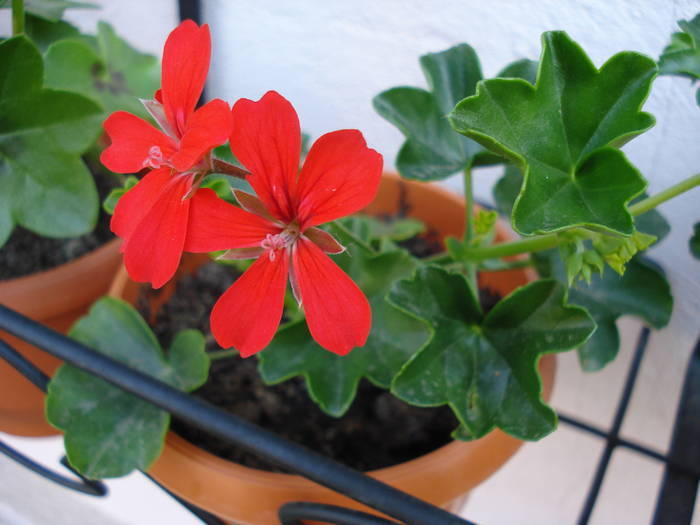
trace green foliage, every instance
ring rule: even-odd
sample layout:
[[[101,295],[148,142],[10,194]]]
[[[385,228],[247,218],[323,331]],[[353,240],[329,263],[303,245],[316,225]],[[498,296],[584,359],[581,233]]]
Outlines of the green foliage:
[[[79,30],[74,26],[67,22],[61,20],[55,21],[50,21],[43,18],[26,14],[25,21],[25,33],[30,40],[35,43],[43,54],[51,44],[59,40],[71,38],[81,38]]]
[[[95,39],[79,38],[63,39],[55,42],[48,47],[45,58],[45,81],[47,86],[77,92],[99,102],[105,110],[105,116],[117,110],[124,110],[148,119],[148,114],[138,98],[151,98],[160,83],[160,64],[154,56],[138,52],[116,34],[109,24],[100,21]]]
[[[700,222],[694,224],[693,230],[693,234],[689,241],[689,246],[691,253],[695,258],[700,259]]]
[[[617,53],[598,71],[581,48],[562,32],[551,32],[543,34],[543,51],[535,86],[519,79],[491,79],[480,82],[475,95],[460,102],[449,117],[456,130],[480,143],[488,149],[513,161],[525,174],[523,184],[513,210],[513,227],[522,234],[547,233],[580,226],[594,227],[624,234],[633,234],[633,221],[626,204],[645,189],[645,180],[617,148],[653,125],[655,119],[650,115],[639,111],[656,73],[655,63],[649,58],[630,52]]]
[[[24,0],[24,8],[26,12],[49,21],[59,21],[63,16],[65,10],[71,8],[98,8],[99,6],[93,3],[85,2],[80,2],[68,0]],[[0,8],[11,8],[11,0],[0,0]]]
[[[660,74],[678,75],[687,76],[694,79],[700,78],[700,14],[697,14],[691,21],[679,20],[678,23],[683,32],[677,32],[672,34],[670,44],[664,49],[662,54],[659,59],[659,70]]]
[[[78,94],[42,87],[43,67],[41,56],[35,46],[24,36],[18,36],[0,43],[0,182],[0,246],[9,236],[14,224],[19,224],[41,235],[52,237],[69,237],[87,233],[94,227],[98,210],[97,192],[90,173],[80,157],[91,145],[99,132],[101,124],[101,112],[99,107],[89,99]]]
[[[669,284],[660,268],[638,255],[629,261],[624,275],[620,276],[608,269],[603,270],[602,275],[592,275],[589,285],[579,282],[569,292],[569,303],[584,307],[596,322],[597,328],[591,339],[578,349],[578,357],[582,368],[587,371],[599,370],[614,359],[619,351],[620,339],[616,321],[621,315],[632,315],[642,319],[654,328],[663,328],[668,322],[672,313],[673,300]],[[555,278],[563,283],[567,282],[566,270],[555,249],[550,251],[533,254],[533,258],[537,261],[537,269],[542,276]]]
[[[275,384],[298,375],[305,377],[309,394],[322,410],[332,416],[339,417],[346,412],[355,396],[360,378],[365,377],[378,386],[388,388],[393,378],[403,365],[427,339],[428,333],[424,325],[391,305],[384,299],[392,283],[411,274],[417,264],[405,251],[399,250],[372,255],[352,244],[347,252],[333,259],[350,275],[365,293],[372,308],[372,328],[365,346],[354,350],[349,354],[343,357],[324,350],[312,339],[304,322],[296,322],[281,329],[271,344],[258,355],[260,373],[267,384]]]
[[[136,469],[146,470],[161,452],[170,417],[168,413],[94,376],[69,365],[63,365],[51,380],[46,401],[46,412],[49,422],[64,432],[65,447],[69,462],[79,472],[89,478],[121,477]],[[71,337],[112,358],[181,390],[190,391],[206,382],[210,360],[204,351],[204,336],[196,330],[184,330],[176,334],[166,356],[152,332],[138,313],[128,304],[114,298],[103,298],[94,304],[89,313],[75,324],[70,333]]]
[[[529,440],[538,439],[550,433],[556,426],[556,413],[541,400],[541,381],[536,367],[541,354],[568,350],[584,343],[595,329],[595,323],[582,308],[564,305],[565,288],[553,280],[540,280],[518,289],[503,299],[485,317],[475,295],[462,275],[449,273],[439,267],[423,267],[417,271],[413,279],[401,281],[391,289],[389,301],[431,326],[432,337],[401,370],[392,383],[392,392],[406,402],[420,406],[450,405],[462,425],[454,436],[460,439],[477,439],[497,427],[516,437]]]
[[[401,175],[409,179],[428,180],[442,179],[472,165],[490,163],[499,161],[476,143],[455,133],[450,127],[446,117],[458,101],[474,93],[476,84],[482,77],[478,56],[468,44],[461,44],[442,52],[423,55],[419,61],[431,91],[412,87],[396,87],[381,93],[374,98],[373,105],[378,113],[400,129],[407,139],[401,148],[395,164]],[[533,69],[531,61],[521,60],[508,67],[502,74],[506,76],[528,76]]]
[[[128,176],[125,180],[123,185],[124,186],[112,189],[102,204],[104,211],[112,216],[117,204],[122,195],[123,195],[138,183],[138,179],[134,176]]]

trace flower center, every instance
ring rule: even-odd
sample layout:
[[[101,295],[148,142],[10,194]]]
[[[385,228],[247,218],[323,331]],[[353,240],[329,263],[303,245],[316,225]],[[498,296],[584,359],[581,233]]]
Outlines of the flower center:
[[[300,231],[298,226],[296,223],[292,223],[285,228],[284,230],[277,234],[267,234],[265,238],[261,242],[260,246],[267,252],[271,261],[275,260],[277,250],[286,249],[292,246],[296,242],[300,235]]]
[[[162,152],[159,146],[155,145],[149,149],[149,155],[144,159],[143,164],[144,168],[148,167],[151,168],[156,169],[160,168],[164,161]]]

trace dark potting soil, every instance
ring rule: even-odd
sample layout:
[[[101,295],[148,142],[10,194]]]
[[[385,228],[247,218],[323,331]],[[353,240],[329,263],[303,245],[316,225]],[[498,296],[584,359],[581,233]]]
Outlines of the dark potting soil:
[[[10,237],[0,250],[0,280],[10,279],[53,268],[77,258],[99,247],[114,237],[109,226],[111,216],[104,212],[100,204],[98,220],[95,229],[90,233],[75,238],[59,239],[42,237],[20,226],[15,227]],[[93,171],[100,203],[104,200],[111,190],[120,185],[119,178],[96,167]]]
[[[309,397],[303,379],[295,378],[274,386],[266,386],[258,374],[256,358],[234,357],[213,361],[208,381],[194,395],[269,430],[359,470],[371,470],[392,465],[418,457],[450,442],[450,434],[459,424],[449,407],[423,408],[410,406],[365,380],[361,380],[356,398],[347,413],[340,420],[324,414]],[[207,350],[219,350],[209,330],[209,312],[216,301],[239,274],[233,268],[209,262],[200,267],[198,271],[180,281],[171,299],[163,306],[152,324],[163,346],[167,347],[173,335],[182,328],[197,328],[205,332]],[[278,472],[286,472],[280,468],[175,418],[171,428],[184,438],[218,456],[249,467]],[[153,291],[144,291],[139,301],[139,307],[144,317],[149,318],[147,296]],[[494,294],[485,294],[488,301],[498,300]]]

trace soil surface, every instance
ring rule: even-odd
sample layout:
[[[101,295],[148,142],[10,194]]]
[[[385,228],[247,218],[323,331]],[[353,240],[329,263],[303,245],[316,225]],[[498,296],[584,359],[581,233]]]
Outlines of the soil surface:
[[[339,461],[358,470],[371,470],[392,465],[418,457],[450,442],[450,434],[459,424],[449,407],[423,408],[409,406],[382,389],[362,379],[353,405],[342,418],[337,419],[324,414],[309,397],[303,379],[296,378],[274,386],[265,386],[257,371],[257,360],[253,357],[245,359],[233,357],[213,361],[208,381],[194,395],[273,432]],[[214,303],[239,274],[233,268],[214,263],[202,265],[196,273],[180,280],[173,296],[155,317],[154,330],[165,348],[174,334],[182,328],[197,328],[203,331],[207,340],[207,350],[219,350],[209,330],[208,316]],[[285,471],[251,454],[203,432],[175,418],[171,429],[186,439],[218,456],[250,467],[277,472]],[[148,320],[147,294],[152,292],[145,291],[139,301],[141,311]],[[498,296],[488,293],[483,297],[488,302],[498,301]]]
[[[99,196],[100,208],[98,219],[95,229],[91,233],[75,238],[59,239],[42,237],[20,226],[16,226],[7,242],[0,249],[0,280],[15,278],[56,267],[79,257],[99,247],[115,237],[109,227],[111,217],[102,208],[101,204],[111,190],[119,185],[119,179],[111,174],[95,168],[93,172]]]

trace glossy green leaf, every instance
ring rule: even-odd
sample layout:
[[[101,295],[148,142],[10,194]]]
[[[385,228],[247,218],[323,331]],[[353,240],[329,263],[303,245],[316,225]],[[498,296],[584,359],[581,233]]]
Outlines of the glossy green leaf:
[[[39,48],[42,53],[46,51],[49,46],[56,41],[71,38],[80,38],[80,32],[76,27],[67,22],[61,20],[57,21],[52,21],[26,13],[25,22],[25,33],[34,44]]]
[[[692,254],[695,258],[700,259],[700,222],[694,224],[693,230],[693,234],[689,241],[689,247]]]
[[[615,321],[622,315],[632,315],[640,318],[654,328],[662,328],[669,322],[672,311],[673,301],[669,284],[660,268],[638,255],[630,261],[622,277],[606,267],[601,275],[593,275],[589,285],[579,281],[569,292],[569,303],[584,307],[596,321],[597,329],[589,341],[578,349],[578,357],[582,368],[587,371],[596,371],[615,359],[619,350],[620,338]],[[566,282],[565,270],[555,250],[533,254],[537,264],[537,268],[541,275],[555,278],[564,283]]]
[[[45,59],[46,71],[45,78],[46,86],[76,92],[100,102],[107,114],[121,109],[148,119],[148,114],[139,99],[152,97],[160,82],[160,64],[154,56],[138,52],[116,34],[109,24],[99,22],[95,48],[83,39],[61,40],[49,46]]]
[[[62,18],[65,10],[71,8],[98,8],[98,4],[87,2],[82,2],[67,0],[24,0],[24,6],[25,12],[50,21],[57,21]],[[0,3],[0,8],[11,8],[11,0],[2,0]]]
[[[170,417],[168,413],[89,374],[69,365],[62,365],[49,384],[46,411],[49,422],[65,433],[64,440],[67,456],[71,465],[82,474],[90,478],[122,477],[135,469],[146,470],[161,452]],[[118,361],[182,390],[193,390],[205,382],[208,373],[209,359],[204,350],[204,336],[196,330],[185,330],[176,334],[166,357],[154,335],[136,310],[125,302],[112,298],[103,298],[94,304],[89,313],[75,324],[70,333],[71,337]]]
[[[5,41],[0,46],[0,163],[0,184],[9,201],[4,207],[0,221],[0,230],[8,224],[19,224],[41,235],[53,237],[71,237],[89,232],[94,226],[98,211],[97,192],[91,175],[80,157],[90,146],[98,135],[101,125],[101,110],[95,103],[80,95],[64,91],[42,88],[43,68],[41,56],[35,46],[22,35]]]
[[[498,162],[500,160],[476,143],[454,132],[445,118],[458,101],[473,94],[477,83],[482,77],[479,61],[473,49],[468,44],[460,44],[442,52],[426,54],[419,59],[430,90],[411,87],[397,87],[381,93],[374,98],[373,105],[378,113],[400,129],[406,139],[398,154],[396,165],[402,177],[427,181],[442,179],[464,169],[468,166]],[[498,75],[530,78],[533,61],[519,60],[506,68]]]
[[[659,59],[659,70],[660,74],[667,74],[688,76],[695,79],[700,78],[700,13],[690,21],[680,20],[678,24],[682,31],[673,34],[670,43],[664,50]]]
[[[333,258],[355,281],[366,294],[372,309],[372,329],[364,347],[354,349],[350,354],[342,357],[321,348],[311,337],[304,321],[283,328],[268,347],[258,355],[260,362],[259,369],[264,380],[269,384],[277,383],[298,375],[305,377],[309,394],[322,410],[332,416],[339,417],[346,412],[355,396],[360,379],[364,376],[378,386],[388,388],[393,378],[403,365],[428,338],[427,326],[392,306],[385,299],[388,290],[395,281],[411,274],[417,264],[405,251],[396,251],[372,256],[352,245],[347,253]]]
[[[519,79],[489,79],[478,84],[477,94],[460,102],[450,116],[451,123],[457,131],[477,141],[490,150],[513,161],[525,174],[524,183],[513,209],[513,227],[522,234],[553,232],[577,226],[591,226],[625,234],[633,233],[633,220],[627,209],[628,202],[642,192],[646,185],[642,176],[617,148],[653,125],[654,117],[640,111],[656,72],[655,62],[634,52],[617,53],[598,71],[581,48],[562,32],[550,32],[543,35],[543,49],[536,86]]]
[[[438,267],[423,267],[417,271],[413,279],[400,281],[389,293],[390,301],[412,315],[428,323],[433,333],[431,339],[402,369],[392,382],[392,392],[405,401],[420,406],[450,405],[462,425],[454,435],[460,439],[477,439],[497,427],[521,439],[538,439],[550,433],[556,426],[556,413],[541,399],[541,381],[536,367],[541,354],[567,350],[584,343],[594,330],[595,325],[584,309],[565,305],[565,288],[553,280],[536,281],[518,289],[503,299],[484,317],[474,294],[461,274],[451,274]]]

